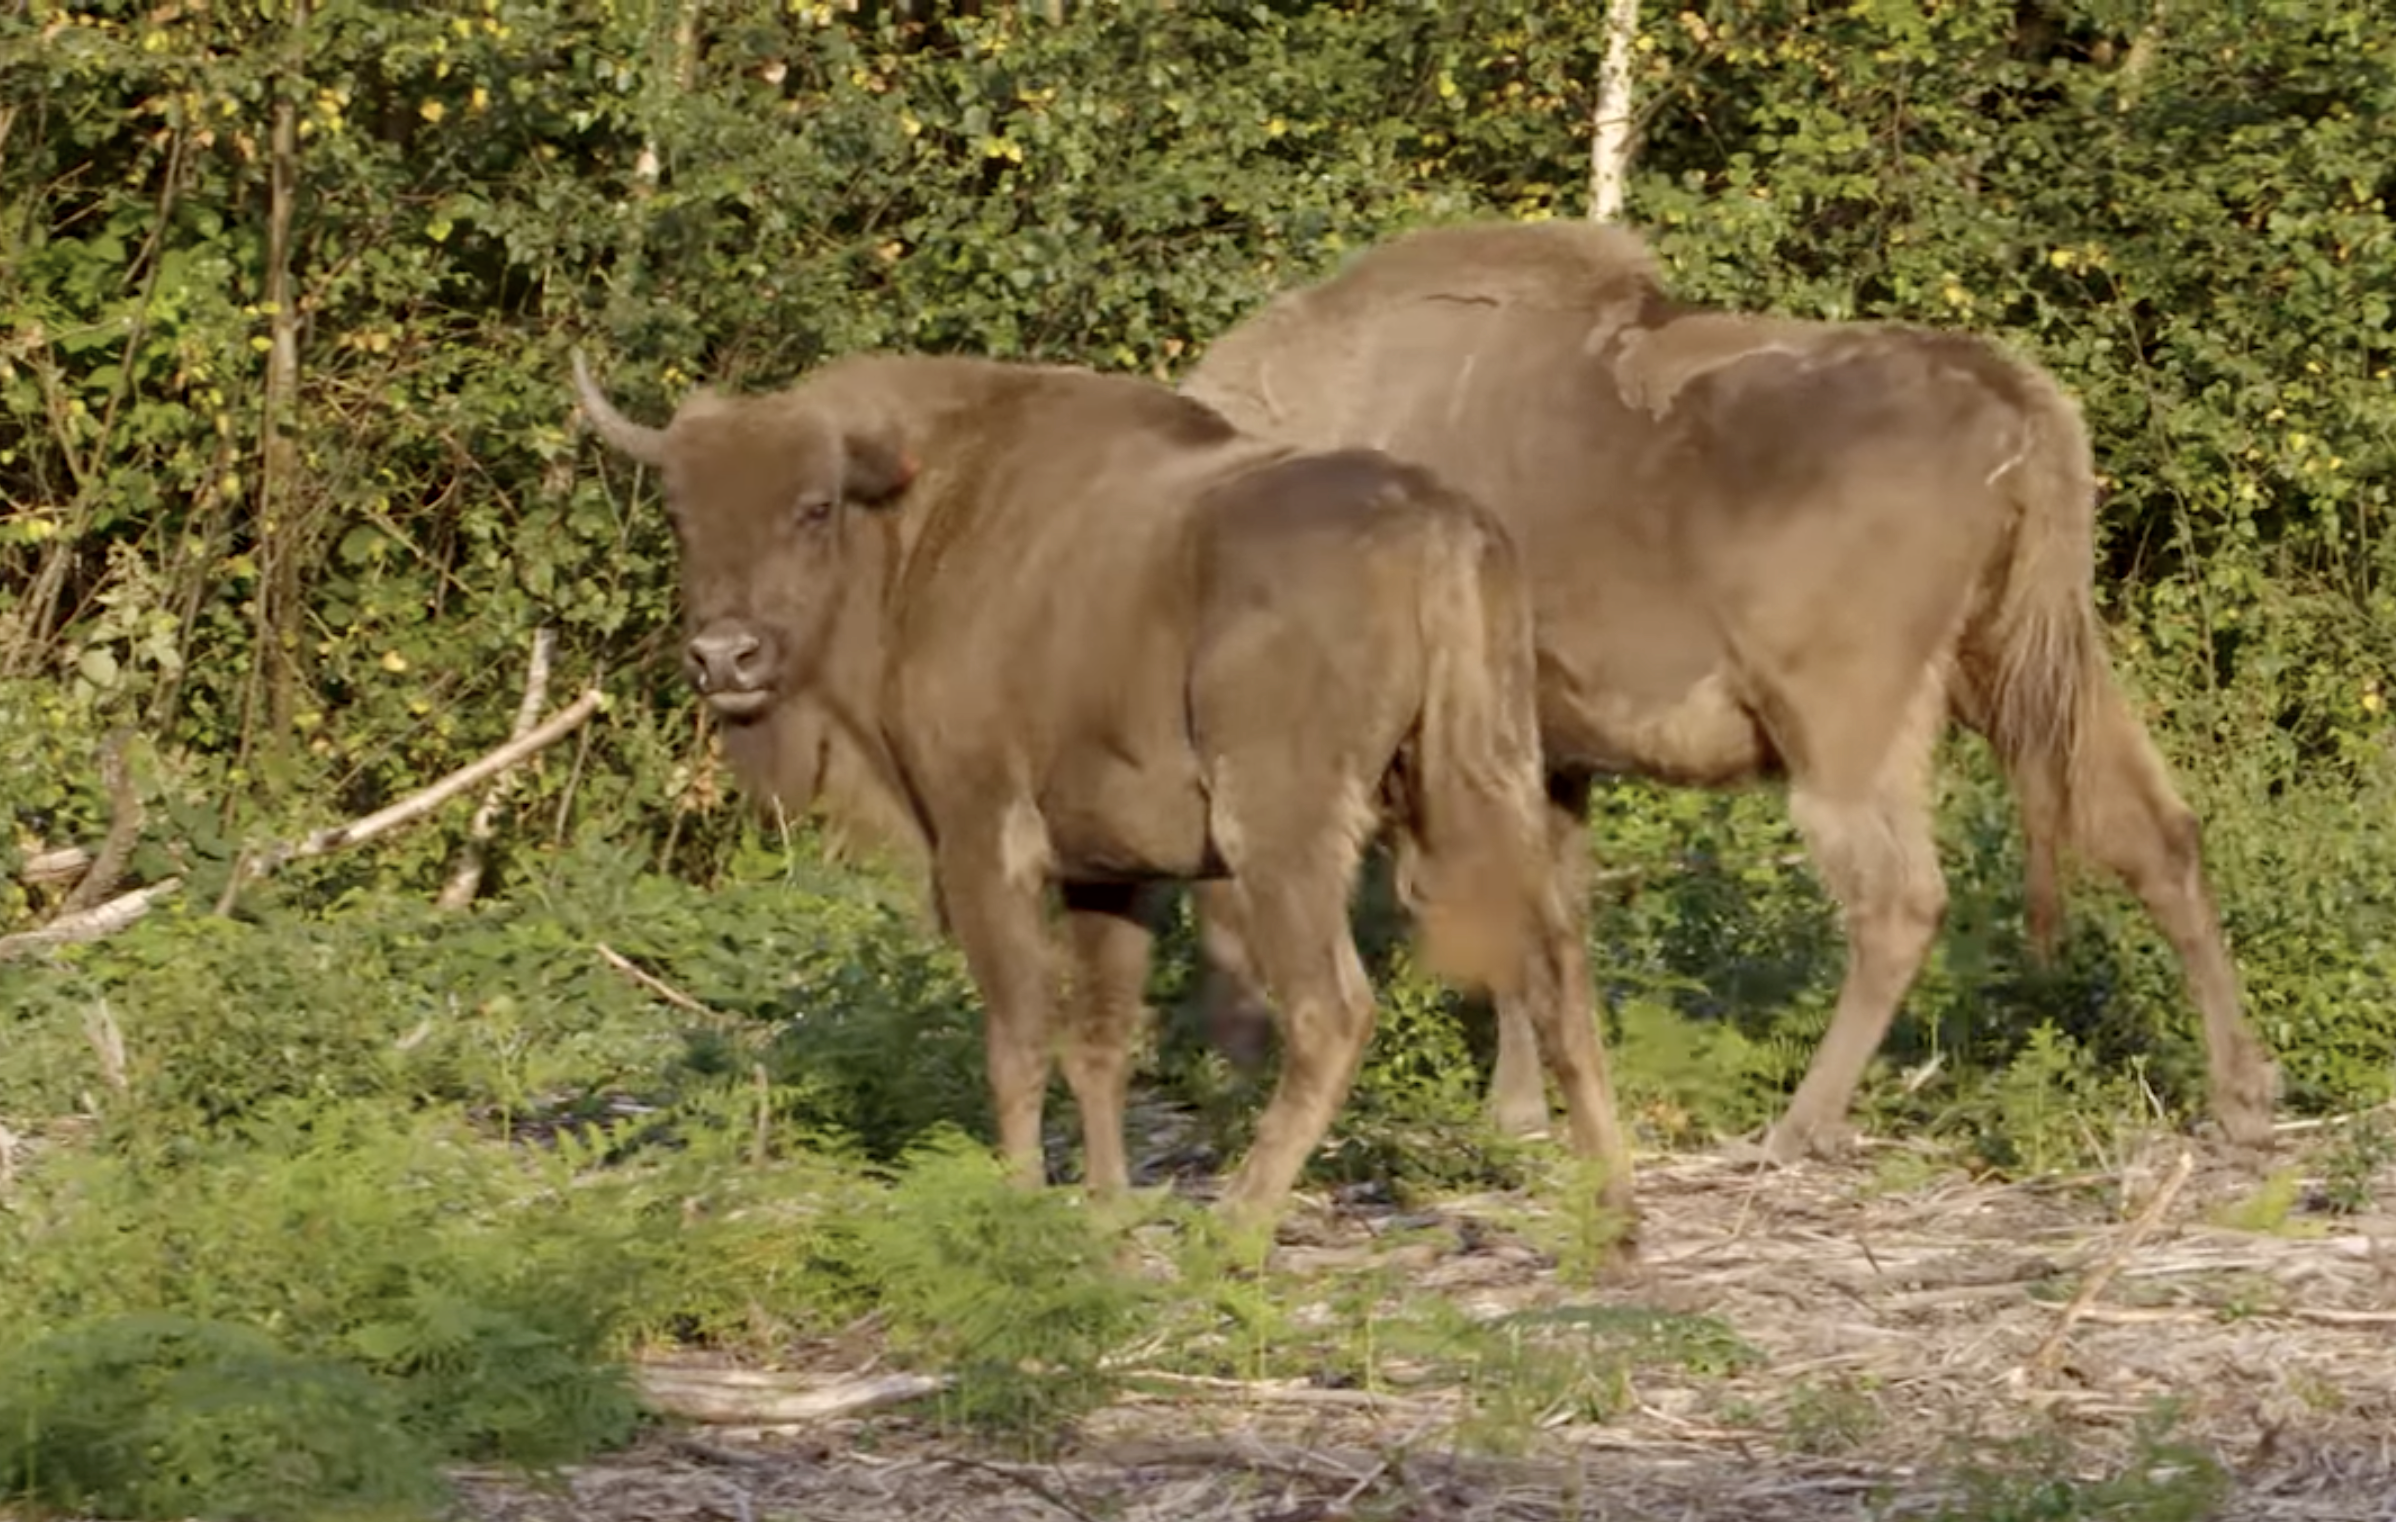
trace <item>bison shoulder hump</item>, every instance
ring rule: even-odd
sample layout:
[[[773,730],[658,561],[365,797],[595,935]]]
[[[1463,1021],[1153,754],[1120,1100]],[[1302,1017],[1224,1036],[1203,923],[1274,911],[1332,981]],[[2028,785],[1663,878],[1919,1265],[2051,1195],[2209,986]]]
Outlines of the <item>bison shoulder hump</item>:
[[[1212,446],[1228,442],[1237,436],[1238,430],[1230,421],[1212,407],[1185,395],[1157,388],[1143,400],[1153,426],[1175,444],[1192,447]]]
[[[1283,508],[1347,506],[1425,506],[1444,502],[1448,495],[1432,472],[1372,448],[1359,447],[1307,452],[1288,457],[1229,483],[1227,489],[1242,500]]]

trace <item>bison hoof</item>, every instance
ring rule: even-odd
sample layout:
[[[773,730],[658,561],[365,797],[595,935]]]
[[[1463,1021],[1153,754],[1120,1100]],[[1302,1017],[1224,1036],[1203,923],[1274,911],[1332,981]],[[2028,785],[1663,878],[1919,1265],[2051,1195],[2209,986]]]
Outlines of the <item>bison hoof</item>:
[[[1757,1150],[1761,1163],[1776,1167],[1786,1167],[1810,1159],[1835,1160],[1846,1156],[1854,1150],[1855,1132],[1846,1122],[1805,1123],[1786,1116],[1767,1133]]]
[[[1546,1139],[1551,1135],[1550,1116],[1543,1103],[1535,1107],[1499,1106],[1492,1108],[1491,1117],[1493,1126],[1500,1134],[1517,1139],[1530,1140]]]
[[[2275,1149],[2277,1138],[2274,1126],[2277,1083],[2277,1067],[2258,1059],[2236,1076],[2215,1078],[2211,1110],[2222,1134],[2235,1151],[2255,1156],[2267,1155]]]

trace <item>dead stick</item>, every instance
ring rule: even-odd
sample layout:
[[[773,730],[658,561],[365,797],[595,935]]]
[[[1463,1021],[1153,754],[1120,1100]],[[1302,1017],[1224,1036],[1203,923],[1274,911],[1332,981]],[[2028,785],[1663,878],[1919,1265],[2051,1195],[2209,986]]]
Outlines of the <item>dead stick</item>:
[[[123,877],[144,820],[144,808],[129,771],[125,753],[132,737],[128,730],[117,729],[102,744],[99,756],[99,772],[110,799],[111,819],[105,838],[88,871],[67,891],[57,907],[62,916],[86,911],[114,891]]]
[[[0,937],[0,961],[51,947],[103,938],[125,929],[146,914],[156,901],[181,887],[180,877],[170,877],[76,914],[62,917],[36,929]]]
[[[2070,1328],[2081,1318],[2159,1220],[2190,1175],[2195,1161],[2191,1150],[2183,1146],[2169,1174],[2131,1224],[2116,1248],[2088,1275],[2030,1361],[2030,1368],[2042,1373],[2052,1372]]]
[[[121,1093],[128,1089],[127,1066],[123,1032],[104,998],[97,1001],[86,1014],[86,1034],[101,1067],[103,1077],[110,1087]]]
[[[91,853],[80,847],[68,846],[33,853],[25,857],[20,864],[17,874],[19,881],[29,885],[45,885],[72,881],[86,872],[92,863]]]
[[[605,943],[596,943],[594,949],[602,960],[634,982],[676,1008],[716,1021],[725,1021],[729,1018],[688,994],[641,968]]]
[[[436,899],[436,908],[455,910],[471,902],[479,890],[486,864],[488,842],[494,834],[497,812],[507,790],[508,774],[494,777],[472,819],[459,866]],[[544,625],[535,631],[522,697],[510,738],[519,739],[531,730],[546,702],[555,637],[552,629]]]
[[[296,842],[273,846],[254,854],[244,873],[256,877],[291,861],[316,856],[364,842],[428,814],[443,803],[532,756],[582,725],[599,708],[604,694],[594,686],[545,722],[423,789],[375,813],[349,823],[320,830]]]
[[[777,1424],[825,1420],[933,1394],[949,1382],[938,1376],[898,1373],[828,1381],[789,1375],[773,1386],[753,1379],[734,1380],[710,1376],[709,1370],[638,1368],[634,1377],[644,1399],[658,1411],[711,1424]]]
[[[765,1165],[771,1134],[771,1088],[769,1074],[763,1061],[752,1064],[753,1087],[755,1098],[752,1149],[752,1165],[761,1170]]]
[[[943,1455],[936,1461],[953,1467],[973,1469],[993,1474],[1019,1487],[1056,1510],[1083,1522],[1098,1522],[1092,1514],[1049,1485],[1040,1477],[1019,1466],[996,1463],[962,1455]]]

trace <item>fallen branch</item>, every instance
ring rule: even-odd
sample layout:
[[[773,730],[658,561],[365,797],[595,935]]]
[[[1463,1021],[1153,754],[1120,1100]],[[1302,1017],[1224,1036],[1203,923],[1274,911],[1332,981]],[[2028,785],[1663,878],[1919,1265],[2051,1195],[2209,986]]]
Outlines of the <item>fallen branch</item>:
[[[1447,1415],[1445,1404],[1419,1397],[1380,1394],[1369,1390],[1266,1381],[1251,1381],[1150,1370],[1123,1373],[1119,1382],[1127,1386],[1138,1383],[1162,1384],[1178,1392],[1173,1396],[1149,1396],[1136,1390],[1126,1391],[1125,1404],[1136,1404],[1159,1399],[1218,1398],[1246,1403],[1409,1412],[1424,1415]]]
[[[827,1420],[932,1394],[950,1383],[940,1376],[900,1373],[836,1378],[735,1369],[649,1365],[636,1369],[636,1382],[644,1399],[658,1411],[708,1424],[774,1426]]]
[[[596,943],[594,949],[603,961],[635,983],[674,1007],[713,1021],[724,1022],[729,1018],[688,994],[641,968],[605,943]]]
[[[39,928],[0,937],[0,961],[63,945],[100,939],[120,932],[144,916],[155,903],[181,886],[181,878],[172,877],[127,893],[90,909],[61,917]]]
[[[968,1456],[951,1454],[940,1456],[938,1462],[957,1468],[975,1470],[991,1474],[1021,1488],[1050,1507],[1082,1522],[1098,1522],[1092,1514],[1052,1487],[1026,1466],[988,1461]]]
[[[2225,1307],[2214,1305],[2153,1307],[2092,1307],[2084,1313],[2083,1319],[2100,1324],[2123,1325],[2220,1323],[2228,1313]],[[2291,1306],[2277,1309],[2239,1311],[2240,1319],[2261,1322],[2278,1318],[2331,1326],[2396,1326],[2396,1311],[2352,1310],[2329,1307]]]
[[[2183,1146],[2171,1170],[2109,1255],[2088,1275],[2065,1308],[2057,1322],[2030,1359],[2025,1372],[2052,1373],[2071,1327],[2081,1318],[2156,1225],[2193,1170],[2194,1152]]]
[[[72,882],[87,872],[93,861],[91,853],[80,847],[67,846],[38,852],[24,858],[17,871],[18,881],[29,886],[50,886]]]
[[[111,894],[123,878],[144,819],[144,809],[126,763],[125,752],[131,738],[129,730],[112,731],[99,749],[100,776],[110,799],[111,819],[103,842],[90,867],[68,890],[57,907],[61,917],[86,911]]]
[[[361,819],[314,832],[300,840],[245,852],[237,863],[218,910],[226,910],[238,885],[295,860],[309,858],[368,841],[432,812],[445,802],[529,758],[582,725],[604,701],[602,691],[594,686],[545,722],[409,796]]]
[[[436,908],[455,911],[471,902],[479,891],[487,860],[487,844],[495,832],[496,815],[507,790],[508,775],[495,776],[474,815],[459,866],[436,899]],[[546,701],[555,637],[552,629],[544,625],[535,631],[523,694],[510,739],[519,740],[533,728]]]

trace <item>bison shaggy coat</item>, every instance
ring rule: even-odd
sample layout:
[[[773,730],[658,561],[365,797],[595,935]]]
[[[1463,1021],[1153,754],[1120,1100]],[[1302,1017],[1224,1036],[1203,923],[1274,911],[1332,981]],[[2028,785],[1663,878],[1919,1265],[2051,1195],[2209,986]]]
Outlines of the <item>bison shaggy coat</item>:
[[[1250,1151],[1224,1190],[1226,1207],[1254,1219],[1274,1213],[1352,1085],[1374,1009],[1346,916],[1363,843],[1386,829],[1432,965],[1462,982],[1504,989],[1558,982],[1568,931],[1545,861],[1530,606],[1509,538],[1487,513],[1422,470],[1366,450],[1309,453],[1244,437],[1208,408],[1144,380],[981,360],[883,355],[843,358],[773,396],[691,395],[663,430],[631,423],[576,369],[583,407],[611,445],[659,469],[679,546],[688,676],[726,726],[727,754],[750,792],[803,808],[814,793],[873,835],[898,834],[924,854],[940,923],[959,944],[985,1005],[988,1063],[1001,1149],[1023,1178],[1037,1179],[1056,985],[1044,899],[1060,889],[1068,1000],[1060,1054],[1083,1124],[1086,1181],[1100,1191],[1127,1183],[1122,1120],[1129,1058],[1150,953],[1152,894],[1170,880],[1219,879],[1283,1025],[1286,1060]],[[1533,1006],[1582,1151],[1617,1162],[1621,1148],[1597,1032],[1550,989]]]
[[[1782,775],[1811,858],[1844,912],[1849,959],[1831,1026],[1765,1148],[1783,1160],[1836,1140],[1860,1080],[1924,959],[1946,903],[1927,792],[1933,750],[1951,718],[1991,741],[2025,811],[2033,940],[2045,951],[2057,922],[2056,852],[2074,847],[2117,875],[2148,908],[2177,952],[2205,1026],[2212,1111],[2236,1143],[2268,1144],[2274,1076],[2248,1022],[2200,855],[2198,825],[2110,673],[2091,597],[2094,482],[2089,443],[2076,408],[2043,372],[1974,337],[1886,325],[1800,321],[1695,308],[1667,297],[1642,240],[1618,226],[1562,223],[1465,225],[1415,232],[1363,253],[1322,283],[1281,295],[1212,345],[1182,388],[1250,432],[1314,448],[1372,445],[1429,468],[1495,512],[1516,536],[1532,579],[1543,747],[1570,871],[1590,778],[1609,773],[1712,786]],[[1526,1025],[1526,992],[1502,1001],[1494,1108],[1517,1129],[1545,1123]],[[1205,903],[1210,953],[1236,979],[1245,964],[1237,901]],[[1567,1026],[1592,1019],[1586,976],[1575,968]],[[1572,947],[1577,957],[1582,896],[1568,886]]]

